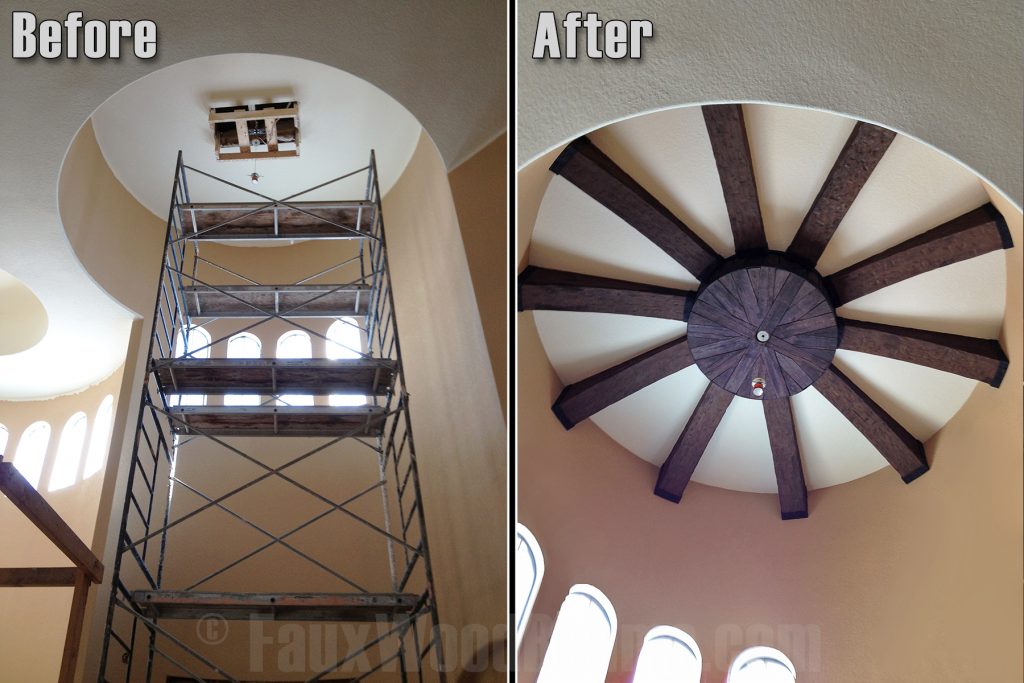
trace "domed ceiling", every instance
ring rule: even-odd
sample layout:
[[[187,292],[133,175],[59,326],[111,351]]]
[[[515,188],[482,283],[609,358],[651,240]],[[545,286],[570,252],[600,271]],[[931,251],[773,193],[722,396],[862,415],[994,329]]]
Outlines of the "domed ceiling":
[[[944,371],[921,363],[921,344],[955,345],[964,336],[998,340],[1005,307],[1005,224],[985,211],[989,196],[975,176],[953,160],[915,140],[829,113],[768,105],[675,108],[626,120],[587,134],[560,157],[539,209],[529,253],[530,269],[520,277],[520,304],[533,314],[547,357],[567,389],[554,408],[567,428],[587,417],[627,449],[661,468],[659,487],[672,476],[673,461],[705,420],[706,449],[697,448],[693,481],[741,491],[769,493],[780,491],[773,451],[781,437],[767,425],[791,424],[807,490],[836,485],[867,475],[905,456],[912,465],[893,465],[908,482],[928,469],[919,445],[940,430],[984,380],[999,384],[998,342],[986,341],[976,357],[965,351]],[[907,264],[904,242],[966,214],[981,227],[957,232],[963,244],[980,243],[970,230],[995,243],[940,256],[928,244],[910,257],[936,261],[896,280],[850,268],[885,252],[898,269]],[[761,364],[762,396],[751,395],[757,372],[742,366],[742,353],[762,351],[783,360],[782,374]],[[825,357],[794,383],[786,372],[789,361],[776,342],[794,358]],[[773,336],[757,327],[772,308],[798,337]],[[652,224],[680,220],[696,239],[684,245],[670,229],[660,237]],[[739,270],[753,281],[749,302],[734,294],[727,272]],[[983,357],[991,374],[975,378],[948,369]],[[952,334],[914,341],[877,324]],[[649,296],[680,303],[671,313],[644,310]],[[809,212],[820,229],[803,233],[804,250],[793,242]],[[776,302],[786,278],[792,278],[791,311]],[[698,345],[713,349],[701,359],[676,355],[673,344],[698,357]],[[712,355],[739,378],[727,387],[729,372],[708,367]],[[751,329],[735,327],[748,303]],[[631,286],[590,279],[586,275],[629,281]],[[596,288],[607,296],[604,305],[591,298]],[[736,241],[748,263],[738,263]],[[733,306],[734,317],[715,318]],[[879,448],[879,434],[894,445]],[[638,228],[643,212],[654,218]],[[820,227],[832,220],[833,234]],[[551,270],[585,275],[578,279]],[[844,277],[856,285],[843,289]]]
[[[190,60],[161,70],[135,82],[108,99],[92,116],[96,138],[104,157],[115,176],[140,203],[162,219],[166,216],[176,155],[181,149],[185,164],[271,197],[284,198],[367,165],[371,148],[376,152],[382,194],[386,194],[405,169],[419,139],[421,128],[414,116],[388,94],[362,79],[329,66],[297,58],[260,54],[228,54]],[[216,160],[208,117],[210,108],[297,100],[299,104],[300,156],[254,160]],[[254,195],[192,173],[189,189],[194,202],[259,201]],[[296,200],[358,199],[365,195],[365,174],[302,195]],[[251,186],[249,176],[255,170],[261,177],[258,186]]]

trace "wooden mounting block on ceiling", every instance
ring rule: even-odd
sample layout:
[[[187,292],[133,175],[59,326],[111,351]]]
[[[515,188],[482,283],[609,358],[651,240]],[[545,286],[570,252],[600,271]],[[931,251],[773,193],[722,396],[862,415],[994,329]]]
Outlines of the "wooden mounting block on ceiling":
[[[858,121],[785,253],[768,250],[741,104],[702,106],[737,254],[725,259],[584,136],[571,142],[550,168],[649,239],[699,280],[699,290],[690,291],[530,266],[519,275],[519,309],[610,313],[687,321],[687,334],[564,388],[551,408],[566,430],[652,383],[695,364],[710,382],[659,471],[654,493],[677,503],[734,397],[762,401],[773,458],[783,519],[807,517],[807,494],[790,397],[812,385],[856,427],[908,484],[929,469],[922,444],[832,363],[837,348],[913,363],[999,386],[1009,363],[997,341],[841,318],[835,308],[907,278],[1013,245],[1005,220],[991,202],[824,278],[815,270],[818,260],[895,135],[894,131]]]
[[[211,108],[208,119],[213,133],[215,157],[219,160],[235,160],[288,157],[299,156],[299,102],[284,102]],[[238,151],[225,151],[234,148]]]

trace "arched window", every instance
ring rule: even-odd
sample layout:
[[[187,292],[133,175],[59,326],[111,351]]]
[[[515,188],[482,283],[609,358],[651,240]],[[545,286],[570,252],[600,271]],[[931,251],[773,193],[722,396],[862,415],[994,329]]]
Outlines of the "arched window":
[[[186,357],[194,359],[209,359],[211,349],[211,337],[206,330],[198,326],[194,326],[179,333],[176,342],[176,357]],[[189,394],[187,395],[173,396],[169,398],[170,405],[191,406],[201,406],[206,404],[206,396],[202,394]]]
[[[54,464],[50,477],[48,491],[53,491],[68,487],[76,482],[85,444],[87,425],[87,419],[84,412],[77,412],[67,422],[62,431]]]
[[[352,318],[342,318],[333,323],[327,331],[326,354],[327,359],[353,359],[362,357],[362,337],[360,328]],[[354,394],[330,394],[329,399],[329,406],[357,406],[366,404],[366,396]]]
[[[783,653],[773,648],[761,646],[748,648],[738,655],[729,670],[727,683],[796,683],[796,673],[794,665]]]
[[[243,332],[233,336],[227,342],[227,358],[261,358],[261,342],[255,335]],[[223,396],[223,405],[228,406],[258,406],[261,402],[259,394],[231,394]]]
[[[702,667],[702,659],[698,646],[694,639],[682,630],[668,626],[658,626],[647,632],[637,663],[633,683],[700,683]]]
[[[597,589],[590,585],[578,584],[571,588],[560,609],[546,653],[536,683],[563,683],[570,680],[576,683],[604,683],[606,676],[617,627],[615,612],[609,600]]]
[[[6,452],[6,447],[8,442],[9,436],[9,431],[4,425],[0,424],[0,456],[4,456]]]
[[[34,423],[27,428],[20,438],[13,464],[34,488],[38,488],[51,432],[50,425],[46,422],[40,421]]]
[[[277,358],[310,359],[312,354],[312,349],[309,335],[301,331],[290,331],[280,337],[277,344]],[[297,406],[313,406],[313,396],[308,394],[299,395],[294,394],[279,396],[279,402],[284,405]]]
[[[103,467],[109,447],[112,423],[112,407],[113,399],[112,395],[107,395],[101,402],[94,421],[84,468],[83,478],[87,478],[99,471]]]
[[[516,643],[517,651],[529,619],[544,573],[544,564],[543,555],[535,537],[524,525],[516,523],[515,581],[515,593]]]

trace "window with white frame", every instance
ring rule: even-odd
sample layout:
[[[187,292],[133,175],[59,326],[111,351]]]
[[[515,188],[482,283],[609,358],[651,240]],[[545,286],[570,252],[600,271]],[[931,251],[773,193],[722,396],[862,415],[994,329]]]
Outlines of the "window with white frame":
[[[354,319],[346,317],[335,321],[329,328],[326,335],[326,357],[333,360],[340,359],[356,359],[362,357],[362,335],[361,330]],[[329,406],[357,406],[366,404],[366,396],[354,394],[330,394],[329,399]]]
[[[526,526],[516,523],[515,578],[515,592],[516,648],[518,649],[532,610],[544,573],[544,564],[543,555],[536,539]]]
[[[104,465],[109,447],[112,425],[112,409],[113,399],[112,395],[108,395],[101,401],[94,420],[83,474],[83,478],[88,478],[100,470]]]
[[[794,665],[782,652],[773,648],[761,646],[748,648],[738,655],[729,669],[727,683],[796,683],[796,673]]]
[[[85,412],[76,412],[67,422],[63,428],[58,445],[57,453],[51,473],[48,490],[53,491],[65,488],[75,483],[78,478],[79,469],[85,445],[87,426],[87,418]]]
[[[702,658],[696,642],[690,635],[679,629],[669,626],[656,626],[647,633],[637,662],[633,683],[700,683],[702,667]]]
[[[282,335],[278,340],[276,357],[280,359],[309,359],[312,355],[312,348],[309,335],[301,331],[291,331]],[[291,406],[310,406],[314,405],[313,396],[309,394],[288,394],[279,396],[279,403]]]
[[[22,475],[34,488],[38,488],[49,442],[51,431],[50,425],[44,421],[39,421],[30,425],[22,435],[19,441],[13,463]]]
[[[196,359],[210,359],[211,343],[211,338],[209,334],[203,327],[194,326],[178,333],[176,344],[176,357],[184,357]],[[206,404],[206,396],[202,394],[188,394],[186,395],[168,397],[170,406],[178,405],[183,406],[202,406]]]
[[[232,336],[227,343],[227,358],[261,358],[261,342],[255,335],[244,332]],[[257,394],[228,394],[223,397],[223,405],[228,406],[258,406],[261,402],[261,396]]]
[[[557,617],[550,641],[536,683],[604,683],[616,633],[617,623],[615,613],[610,602],[601,591],[591,585],[579,584],[573,586],[564,600]]]

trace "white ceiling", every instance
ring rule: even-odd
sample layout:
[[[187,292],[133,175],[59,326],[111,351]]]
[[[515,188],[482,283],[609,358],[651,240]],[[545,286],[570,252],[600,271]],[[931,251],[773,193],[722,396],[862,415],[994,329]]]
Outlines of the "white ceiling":
[[[975,176],[960,165],[920,143],[898,135],[856,200],[818,264],[821,273],[829,274],[987,202],[987,195]],[[722,255],[733,254],[732,236],[710,145],[699,107],[673,109],[622,121],[589,134],[594,142]],[[766,105],[746,105],[744,110],[769,247],[782,250],[788,245],[853,126],[853,120],[817,111]],[[632,228],[562,178],[554,176],[541,203],[530,247],[530,264],[691,289],[697,284],[693,276]],[[906,280],[838,309],[848,317],[991,338],[998,337],[1005,306],[1005,254],[996,252]],[[685,333],[686,323],[604,314],[539,311],[534,313],[544,350],[563,383],[572,383]],[[978,384],[974,381],[904,362],[839,350],[835,363],[918,439],[927,440],[955,414]],[[592,417],[594,423],[626,448],[655,465],[662,464],[708,382],[695,365],[647,387]],[[850,481],[887,466],[885,459],[812,387],[794,398],[794,411],[808,488],[815,489]],[[698,482],[742,491],[776,492],[775,476],[762,412],[754,400],[735,398],[692,478]]]
[[[413,115],[388,94],[359,77],[319,63],[296,58],[262,54],[233,54],[207,57],[186,61],[156,72],[122,89],[99,107],[92,118],[98,144],[114,175],[141,204],[161,218],[166,215],[173,177],[173,163],[180,148],[186,164],[273,198],[283,198],[367,165],[371,148],[376,152],[381,192],[386,193],[405,169],[419,139],[421,127]],[[298,100],[300,149],[299,157],[259,160],[217,161],[214,156],[212,134],[207,119],[210,107]],[[187,178],[192,202],[260,201],[259,197],[193,173]],[[361,174],[301,196],[295,201],[364,198],[367,175]],[[255,169],[261,176],[258,186],[252,186],[248,177]]]

